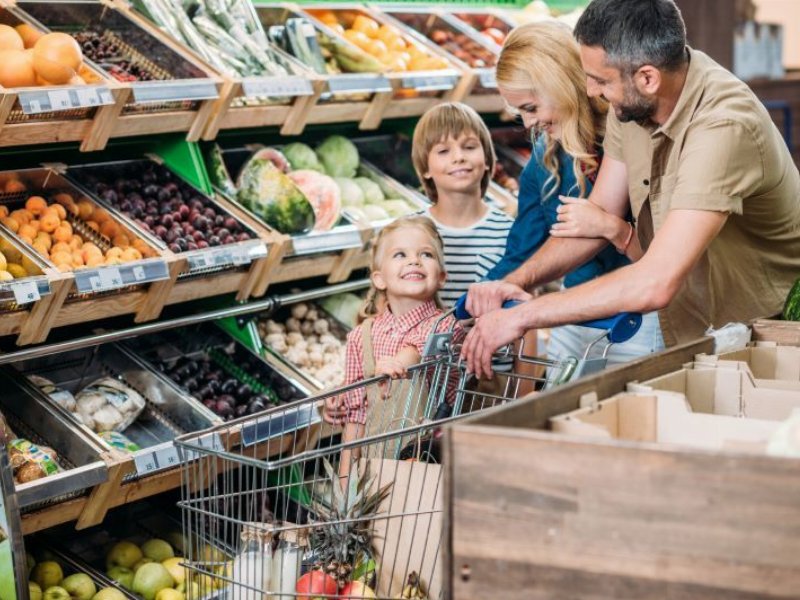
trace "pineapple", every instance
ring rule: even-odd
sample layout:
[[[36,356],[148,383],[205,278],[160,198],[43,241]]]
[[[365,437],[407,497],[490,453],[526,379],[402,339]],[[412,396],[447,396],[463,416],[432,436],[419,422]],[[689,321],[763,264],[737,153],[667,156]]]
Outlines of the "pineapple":
[[[361,475],[355,467],[346,481],[346,489],[342,490],[342,485],[338,474],[327,460],[323,459],[324,467],[329,479],[330,499],[318,494],[313,498],[313,508],[316,514],[317,522],[311,532],[311,546],[319,556],[318,568],[337,580],[340,589],[349,582],[357,561],[364,561],[375,555],[371,525],[371,521],[383,501],[388,497],[392,482],[371,494],[369,492],[375,477],[370,477],[368,463]]]

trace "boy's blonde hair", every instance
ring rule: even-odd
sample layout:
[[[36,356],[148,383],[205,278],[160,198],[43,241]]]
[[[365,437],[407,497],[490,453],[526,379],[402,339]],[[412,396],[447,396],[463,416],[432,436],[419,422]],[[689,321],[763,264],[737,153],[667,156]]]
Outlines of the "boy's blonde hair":
[[[573,160],[573,171],[578,184],[580,197],[587,196],[587,176],[596,173],[599,167],[598,155],[602,141],[608,108],[607,102],[600,98],[589,98],[586,88],[586,77],[582,67],[578,45],[569,27],[559,22],[545,21],[521,25],[514,28],[505,40],[496,68],[496,79],[499,86],[510,91],[533,93],[552,102],[560,113],[561,141],[547,137],[543,162],[551,177],[543,184],[547,189],[545,198],[554,193],[560,185],[559,165],[557,156],[559,145]]]
[[[383,249],[384,241],[389,234],[405,228],[417,228],[423,231],[429,238],[437,261],[443,273],[446,272],[444,257],[443,241],[434,223],[430,218],[419,215],[412,215],[398,218],[380,231],[372,246],[370,273],[380,269],[380,264],[383,257]],[[378,316],[387,308],[388,304],[385,291],[377,289],[372,282],[357,319],[359,324],[368,318]],[[437,292],[433,298],[439,308],[444,308]]]
[[[483,120],[474,109],[462,103],[445,102],[429,109],[420,119],[414,131],[412,149],[412,159],[414,167],[430,201],[434,203],[438,200],[438,195],[433,179],[423,177],[428,170],[428,159],[433,146],[451,137],[456,139],[463,133],[473,133],[478,137],[483,149],[487,169],[481,180],[481,195],[484,196],[494,172],[496,158],[489,130]]]

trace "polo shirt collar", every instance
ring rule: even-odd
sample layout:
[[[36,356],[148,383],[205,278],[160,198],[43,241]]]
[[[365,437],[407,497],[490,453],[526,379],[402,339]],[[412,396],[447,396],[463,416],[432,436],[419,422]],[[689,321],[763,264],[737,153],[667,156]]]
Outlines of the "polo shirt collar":
[[[669,119],[660,127],[653,130],[652,135],[662,133],[674,141],[687,127],[702,96],[704,75],[706,71],[702,64],[702,56],[688,46],[686,47],[689,57],[689,65],[685,82],[679,99]]]
[[[385,311],[383,316],[385,317],[390,325],[402,331],[406,331],[417,325],[421,322],[434,316],[440,311],[434,300],[430,300],[400,316],[396,316],[392,313],[390,308]]]

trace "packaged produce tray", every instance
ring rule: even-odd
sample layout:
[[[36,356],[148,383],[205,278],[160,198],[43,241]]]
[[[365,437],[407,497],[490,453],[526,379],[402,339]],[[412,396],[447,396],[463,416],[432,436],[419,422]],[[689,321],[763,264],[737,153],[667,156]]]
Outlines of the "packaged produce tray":
[[[413,97],[422,93],[445,92],[455,89],[464,74],[447,60],[437,47],[390,18],[382,11],[374,10],[352,3],[327,4],[323,7],[304,7],[304,12],[328,27],[327,34],[333,33],[341,40],[347,29],[363,26],[356,23],[366,23],[371,21],[394,32],[396,38],[402,41],[409,54],[414,53],[401,69],[398,63],[387,68],[387,75],[402,97]],[[371,46],[361,38],[354,37],[361,40],[362,50]],[[369,39],[374,42],[374,38]]]
[[[52,404],[41,399],[35,387],[10,369],[1,369],[0,382],[4,391],[0,398],[0,411],[16,435],[29,441],[35,445],[51,448],[56,452],[59,471],[24,483],[17,483],[16,489],[19,506],[26,511],[73,497],[107,480],[107,467],[100,455],[105,449]]]
[[[328,94],[322,96],[323,101],[332,95],[336,99],[353,99],[355,95],[392,91],[391,83],[384,73],[378,71],[364,72],[368,66],[364,61],[363,52],[339,36],[326,25],[299,11],[280,4],[258,4],[253,6],[270,40],[326,79]],[[347,55],[340,63],[336,57],[340,54]],[[312,49],[314,44],[320,47],[319,55]],[[325,52],[329,57],[322,56]]]
[[[3,229],[0,233],[0,252],[5,260],[5,268],[0,270],[3,279],[0,282],[0,311],[9,311],[18,310],[26,307],[51,293],[50,283],[44,270],[50,267],[38,255],[24,244],[20,244]],[[5,273],[9,274],[14,279],[9,279]]]
[[[411,10],[387,10],[386,14],[392,19],[404,26],[416,36],[423,36],[438,46],[459,63],[477,72],[479,85],[472,93],[496,93],[495,67],[500,48],[499,46],[480,35],[462,21],[454,18],[437,9],[427,9],[419,8]]]
[[[308,302],[283,307],[268,316],[259,317],[257,328],[265,349],[273,358],[311,383],[316,390],[329,389],[341,386],[344,382],[345,360],[345,345],[349,328],[324,310],[318,303]]]
[[[232,338],[212,323],[195,326],[139,338],[126,343],[126,347],[154,372],[160,373],[166,384],[191,395],[224,421],[253,415],[272,407],[284,405],[308,396],[309,390],[304,384],[275,369],[249,348]],[[318,413],[302,406],[288,418],[268,424],[252,421],[242,427],[241,444],[248,446],[307,426],[320,421]]]
[[[73,423],[96,439],[96,443],[110,451],[113,447],[133,459],[135,470],[128,476],[128,480],[179,466],[178,454],[171,440],[185,433],[203,430],[219,422],[218,418],[206,408],[172,386],[164,385],[164,380],[123,347],[112,344],[99,346],[15,363],[14,368],[26,377],[35,376],[45,378],[59,390],[52,393],[36,389],[42,401],[56,403]],[[98,410],[113,406],[124,423],[134,419],[126,428],[121,425],[112,428],[125,436],[112,438],[105,427],[90,413],[81,413],[81,406],[88,406],[95,398],[107,400]],[[102,384],[94,386],[99,391],[82,400],[78,393],[103,378],[110,378],[124,385],[122,394]],[[127,393],[126,387],[141,395],[141,407],[138,413],[133,401],[117,401]],[[73,407],[69,397],[79,402],[78,407]],[[88,414],[94,424],[87,422],[83,414]],[[119,405],[130,407],[130,412],[124,411]]]
[[[26,86],[10,88],[10,92],[16,95],[15,102],[4,121],[6,125],[23,123],[94,119],[98,107],[115,104],[115,100],[111,92],[109,82],[100,71],[89,62],[85,62],[78,74],[86,81],[86,85],[75,85],[67,84],[61,85],[45,84],[38,86]],[[0,23],[13,27],[26,25],[32,30],[39,33],[45,33],[38,24],[24,15],[22,11],[12,6],[0,7]],[[52,129],[49,137],[40,141],[52,141],[59,138],[52,134]],[[34,143],[28,139],[23,143]]]
[[[219,79],[199,66],[187,56],[182,55],[138,25],[124,14],[105,4],[87,1],[64,1],[57,3],[37,1],[26,1],[16,3],[41,29],[69,33],[79,42],[86,58],[112,78],[124,83],[132,89],[132,97],[124,106],[122,114],[180,111],[197,111],[202,101],[217,99]]]
[[[71,298],[88,298],[95,294],[137,286],[168,278],[166,263],[154,246],[150,244],[128,223],[112,211],[107,210],[85,194],[53,168],[35,168],[3,173],[6,183],[0,198],[0,206],[8,210],[8,216],[0,219],[0,228],[29,254],[34,253],[52,269],[72,272],[74,280]]]
[[[152,0],[143,0],[137,3],[136,8],[176,41],[190,48],[201,60],[232,81],[238,82],[237,92],[231,106],[238,107],[268,104],[289,104],[294,97],[314,95],[314,91],[309,71],[298,61],[269,43],[250,3],[243,0],[237,0],[224,7],[213,2],[201,2],[191,9],[180,10],[174,5],[161,4]]]
[[[354,206],[347,207],[347,201],[344,197],[342,215],[338,224],[328,231],[316,231],[291,236],[292,247],[287,256],[301,256],[342,250],[350,248],[362,248],[365,243],[363,230],[370,229],[376,232],[393,220],[387,209],[381,208],[372,219]],[[384,175],[368,162],[361,160],[355,176],[365,178],[377,185],[386,201],[400,200],[407,204],[410,212],[422,210],[426,204],[422,198]],[[247,161],[261,146],[250,146],[242,148],[223,150],[221,154],[226,169],[238,181],[238,175]],[[255,219],[260,217],[248,209]],[[380,208],[385,201],[375,204]],[[280,151],[282,147],[275,147]]]
[[[70,167],[67,172],[68,177],[101,204],[122,214],[150,244],[162,250],[168,250],[187,259],[188,264],[181,277],[200,275],[241,267],[267,255],[266,245],[252,228],[232,214],[229,209],[185,181],[154,159],[135,160],[90,164]]]

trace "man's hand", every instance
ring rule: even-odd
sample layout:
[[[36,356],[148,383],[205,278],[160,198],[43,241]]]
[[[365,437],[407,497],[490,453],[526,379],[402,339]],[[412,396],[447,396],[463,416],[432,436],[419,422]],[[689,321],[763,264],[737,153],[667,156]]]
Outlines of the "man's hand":
[[[476,318],[501,308],[502,304],[507,300],[512,300],[527,301],[533,297],[517,285],[504,281],[492,281],[472,284],[469,288],[466,306],[467,310],[471,316]]]
[[[346,421],[347,409],[343,398],[339,396],[335,396],[325,399],[322,410],[322,416],[324,421],[332,425],[343,425]]]
[[[612,239],[617,232],[616,222],[624,224],[623,220],[607,213],[600,207],[588,200],[584,199],[561,196],[562,205],[557,208],[557,222],[551,227],[550,234],[555,237],[572,237]]]
[[[500,309],[485,314],[476,320],[475,325],[467,336],[462,348],[461,358],[466,360],[469,372],[473,373],[479,378],[491,379],[493,375],[492,366],[492,359],[493,353],[502,347],[522,337],[526,330],[523,319],[527,305],[523,304],[510,309]]]

